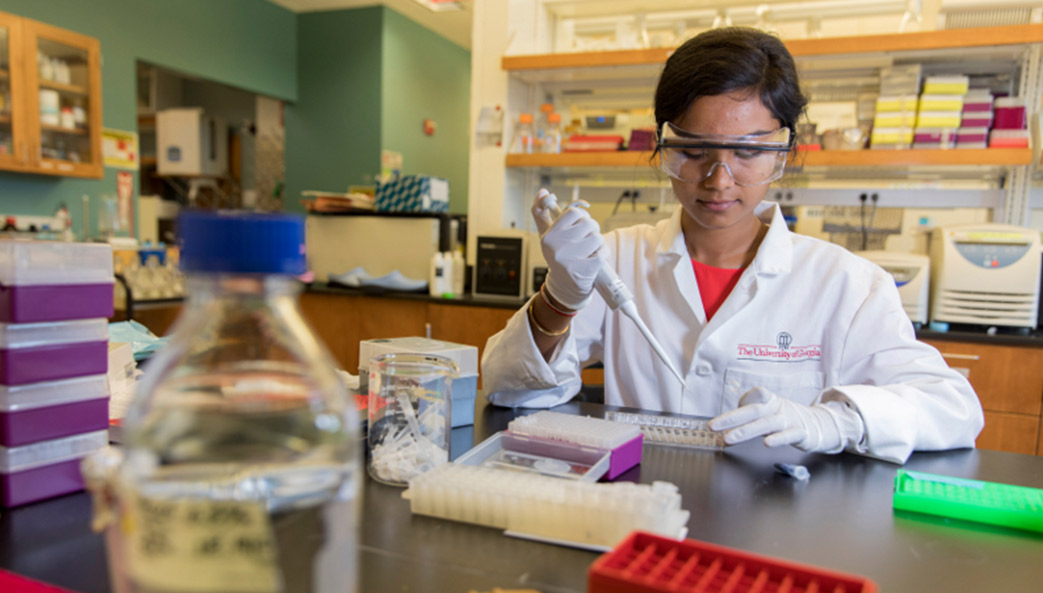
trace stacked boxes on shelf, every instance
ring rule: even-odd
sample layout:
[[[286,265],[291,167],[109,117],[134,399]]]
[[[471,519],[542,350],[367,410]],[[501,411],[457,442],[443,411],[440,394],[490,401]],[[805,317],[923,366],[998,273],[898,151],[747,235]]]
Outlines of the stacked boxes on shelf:
[[[920,97],[913,147],[932,149],[956,147],[957,131],[961,125],[964,102],[969,89],[969,77],[962,75],[931,75],[924,80],[923,93]]]
[[[994,100],[994,113],[993,128],[989,135],[989,147],[1012,148],[1029,148],[1029,132],[1026,128],[1027,120],[1025,103],[1023,99],[1008,97],[1001,97]]]
[[[987,89],[971,89],[965,97],[962,111],[960,127],[957,131],[956,142],[956,148],[986,148],[989,130],[993,122],[993,94]]]
[[[108,411],[108,319],[113,313],[113,289],[112,254],[109,245],[18,241],[0,241],[0,506],[10,507],[80,490],[84,487],[78,464],[84,456],[107,445]]]
[[[913,143],[913,131],[916,120],[921,73],[921,64],[900,65],[881,69],[880,93],[876,101],[876,107],[869,147],[877,149],[907,148]]]

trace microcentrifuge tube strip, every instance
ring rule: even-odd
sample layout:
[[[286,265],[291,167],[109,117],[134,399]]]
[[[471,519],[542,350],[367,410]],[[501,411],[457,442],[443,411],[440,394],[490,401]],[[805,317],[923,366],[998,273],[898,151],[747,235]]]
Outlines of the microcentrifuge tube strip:
[[[681,508],[681,498],[676,485],[666,482],[655,482],[651,485],[626,482],[614,483],[598,483],[571,481],[545,476],[449,463],[412,479],[402,497],[410,500],[412,513],[503,529],[511,533],[538,539],[554,540],[584,547],[609,548],[634,530],[643,530],[674,538],[685,536],[689,512]]]
[[[612,450],[640,436],[641,432],[637,427],[621,425],[603,419],[548,411],[541,411],[535,414],[515,418],[509,423],[508,430],[515,434],[522,434],[539,438],[557,440],[607,450]]]
[[[637,426],[644,437],[646,443],[662,444],[716,450],[723,450],[726,446],[723,434],[709,429],[707,420],[646,414],[606,411],[605,418],[614,422]]]

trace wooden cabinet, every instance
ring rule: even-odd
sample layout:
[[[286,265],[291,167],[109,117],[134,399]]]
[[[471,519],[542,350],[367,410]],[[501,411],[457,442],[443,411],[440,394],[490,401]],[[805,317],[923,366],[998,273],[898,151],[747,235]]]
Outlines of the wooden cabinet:
[[[359,361],[359,342],[365,339],[417,336],[424,336],[430,323],[432,338],[478,347],[480,356],[488,338],[504,327],[515,310],[505,308],[466,304],[444,304],[425,300],[309,292],[302,295],[301,304],[304,316],[327,347],[340,367],[352,373],[357,373]]]
[[[1043,372],[1043,347],[991,344],[944,340],[923,340],[939,350],[950,366],[964,374],[975,389],[985,411],[985,426],[977,442],[977,447],[1029,454],[1043,454]]]
[[[40,174],[96,178],[102,177],[100,44],[96,39],[28,19],[0,12],[0,151],[0,169]]]

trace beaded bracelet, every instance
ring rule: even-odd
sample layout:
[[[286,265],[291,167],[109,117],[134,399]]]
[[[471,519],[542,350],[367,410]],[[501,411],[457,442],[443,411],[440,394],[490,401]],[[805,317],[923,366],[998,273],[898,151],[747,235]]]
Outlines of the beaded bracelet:
[[[529,318],[532,325],[538,332],[549,337],[557,337],[567,333],[571,325],[569,324],[563,329],[557,332],[553,332],[543,327],[536,319],[532,304],[531,303],[527,309]]]
[[[539,293],[542,299],[552,311],[561,316],[572,317],[576,315],[579,311],[566,312],[562,311],[553,305],[545,292],[546,283],[542,283],[540,288]]]

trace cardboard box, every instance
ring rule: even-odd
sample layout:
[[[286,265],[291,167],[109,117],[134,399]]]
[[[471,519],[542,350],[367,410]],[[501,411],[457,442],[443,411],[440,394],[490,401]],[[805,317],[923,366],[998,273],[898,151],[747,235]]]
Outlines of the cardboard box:
[[[405,175],[383,183],[378,183],[376,191],[376,210],[383,212],[448,212],[449,206],[449,180],[427,176]]]
[[[420,337],[403,337],[399,338],[365,340],[360,342],[359,371],[360,393],[368,393],[369,369],[369,361],[374,357],[388,353],[413,353],[438,355],[453,360],[460,368],[460,376],[452,382],[451,423],[453,427],[470,425],[474,423],[474,405],[477,387],[478,369],[478,352],[476,347]]]

